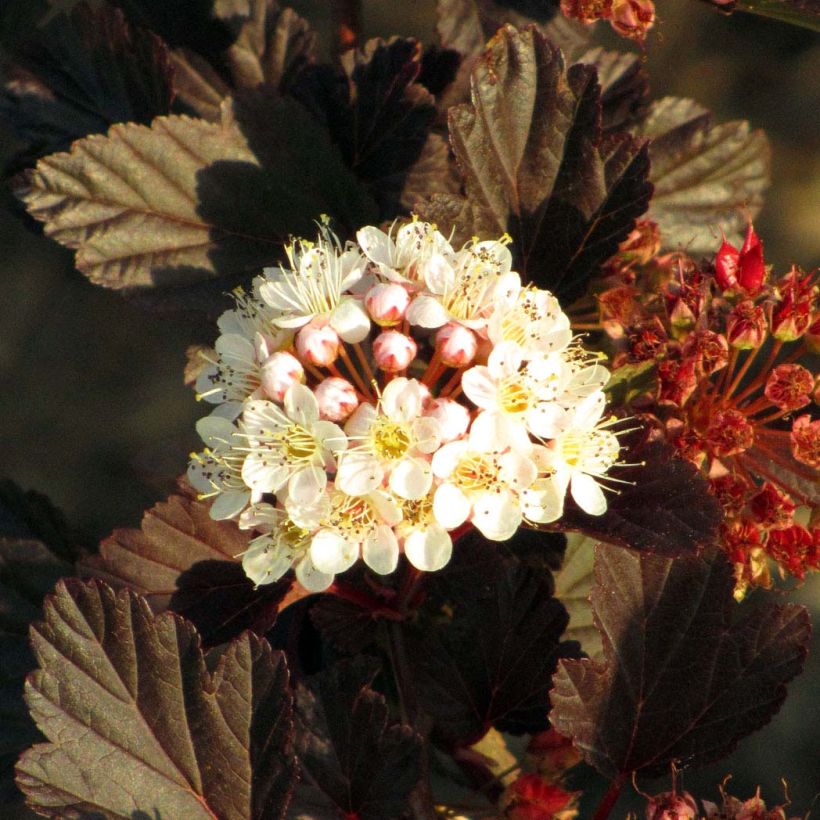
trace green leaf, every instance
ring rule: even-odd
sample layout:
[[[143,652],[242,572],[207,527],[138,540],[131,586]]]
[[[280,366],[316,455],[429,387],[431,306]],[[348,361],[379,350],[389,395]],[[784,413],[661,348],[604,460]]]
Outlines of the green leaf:
[[[567,639],[578,641],[583,651],[592,659],[599,660],[603,652],[600,634],[594,624],[591,604],[589,599],[593,583],[593,561],[595,547],[598,541],[578,533],[568,533],[564,560],[560,570],[554,573],[555,585],[555,597],[563,604],[569,616],[569,624],[564,634]]]
[[[281,91],[285,91],[293,79],[313,58],[316,36],[306,21],[289,8],[282,9],[276,0],[218,0],[213,12],[232,34],[233,42],[223,53],[203,56],[189,49],[177,49],[170,55],[176,69],[174,85],[181,101],[200,116],[213,121],[220,119],[220,102],[234,90],[266,84]],[[230,83],[223,78],[228,75]]]
[[[654,396],[657,386],[657,367],[655,361],[650,360],[634,364],[625,364],[613,370],[605,389],[609,403],[618,407],[623,407],[629,404],[637,398],[648,393]]]
[[[131,121],[147,124],[155,117],[170,112],[173,97],[172,80],[173,71],[167,48],[153,33],[128,25],[119,10],[104,6],[93,10],[83,2],[68,13],[57,15],[41,27],[32,28],[28,37],[16,46],[11,57],[3,67],[3,85],[0,97],[0,117],[27,146],[14,161],[16,168],[32,164],[38,157],[67,148],[76,139],[105,131],[114,123]]]
[[[296,816],[305,817],[374,820],[411,817],[407,799],[421,777],[421,739],[409,726],[388,722],[388,710],[384,697],[371,687],[377,670],[370,660],[360,659],[340,663],[312,679],[309,686],[298,686],[296,702],[296,747],[302,778],[294,796],[293,810]]]
[[[85,559],[78,564],[81,574],[102,579],[116,588],[127,586],[147,599],[156,614],[169,609],[182,615],[194,623],[207,646],[226,642],[247,628],[262,636],[274,624],[281,603],[291,586],[291,577],[256,590],[245,574],[238,557],[247,547],[253,534],[239,529],[235,521],[215,521],[209,517],[209,504],[198,500],[189,486],[180,484],[181,493],[157,504],[144,514],[141,529],[117,529],[101,543],[99,554]]]
[[[72,566],[58,558],[42,542],[2,536],[0,540],[0,806],[19,795],[13,783],[13,768],[18,756],[26,747],[40,738],[23,701],[23,684],[25,677],[36,665],[27,641],[29,624],[39,616],[43,599],[61,577],[72,573]],[[7,532],[4,521],[1,532]]]
[[[508,26],[500,30],[472,74],[472,102],[450,110],[450,140],[465,181],[466,196],[440,195],[432,197],[422,210],[424,217],[454,231],[456,243],[474,236],[497,237],[506,232],[512,236],[517,268],[527,280],[550,290],[569,303],[585,291],[587,282],[630,231],[636,218],[645,211],[651,192],[647,151],[640,141],[624,135],[602,138],[600,94],[593,68],[577,64],[566,73],[561,53],[532,28],[520,33]]]
[[[153,616],[146,601],[128,590],[116,594],[102,583],[60,582],[45,606],[45,620],[32,628],[31,641],[40,668],[27,679],[26,699],[34,719],[49,741],[30,748],[17,763],[17,781],[31,805],[47,817],[94,816],[130,819],[136,810],[151,817],[237,820],[284,817],[295,778],[295,760],[284,751],[292,735],[292,705],[284,656],[248,632],[226,647],[209,671],[194,628],[172,614]]]
[[[314,221],[324,212],[336,218],[342,228],[351,229],[374,218],[373,204],[343,164],[324,132],[298,104],[259,93],[224,103],[220,124],[178,116],[157,118],[149,128],[137,125],[114,125],[105,137],[97,136],[76,142],[70,152],[44,157],[17,192],[32,216],[44,223],[45,233],[76,252],[76,266],[95,283],[114,288],[141,288],[191,284],[215,277],[235,278],[275,261],[280,245],[290,234],[312,235],[315,231]]]
[[[694,559],[663,558],[610,547],[598,547],[595,560],[595,583],[592,599],[596,623],[601,632],[605,661],[563,660],[554,679],[552,721],[557,731],[571,737],[585,759],[609,777],[641,772],[649,777],[666,775],[673,760],[680,767],[706,764],[727,755],[741,739],[769,721],[786,697],[786,683],[800,672],[809,647],[810,621],[804,606],[764,604],[752,610],[743,607],[735,618],[733,569],[721,552],[709,563]]]
[[[737,241],[749,218],[760,210],[770,174],[770,150],[767,138],[762,131],[752,131],[744,120],[713,125],[708,111],[691,100],[670,97],[659,100],[652,105],[645,120],[633,130],[636,135],[650,138],[651,180],[655,188],[648,216],[659,224],[664,245],[668,249],[684,249],[691,254],[713,254],[719,244],[716,229],[721,228],[730,239]]]
[[[470,745],[479,740],[491,726],[517,734],[544,730],[548,725],[550,681],[559,657],[578,656],[578,644],[561,640],[568,618],[565,608],[552,595],[552,585],[549,573],[508,561],[499,580],[487,589],[476,585],[471,594],[451,600],[452,619],[425,625],[407,635],[408,656],[421,709],[433,719],[435,740],[447,747]]]

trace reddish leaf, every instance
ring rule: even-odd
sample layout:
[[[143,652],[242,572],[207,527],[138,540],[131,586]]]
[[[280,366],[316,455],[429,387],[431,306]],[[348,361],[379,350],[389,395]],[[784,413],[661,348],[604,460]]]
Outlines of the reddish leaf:
[[[215,521],[209,517],[209,505],[198,500],[187,485],[181,484],[183,495],[173,496],[145,512],[141,529],[118,529],[100,544],[100,554],[81,561],[78,567],[82,573],[100,578],[119,587],[127,586],[146,597],[155,613],[170,609],[183,615],[196,625],[207,645],[223,643],[247,628],[263,635],[275,622],[279,605],[291,586],[291,578],[255,590],[251,581],[246,577],[236,556],[247,548],[251,534],[238,529],[235,521]]]
[[[341,663],[311,680],[311,688],[300,686],[297,691],[296,708],[296,749],[303,776],[294,796],[293,810],[297,816],[367,820],[409,817],[408,796],[417,784],[421,773],[421,740],[408,726],[388,722],[386,699],[371,687],[376,670],[371,662],[360,660]]]
[[[482,737],[491,726],[515,733],[539,731],[548,727],[550,678],[560,657],[577,657],[579,650],[577,642],[560,642],[569,617],[562,605],[552,597],[552,582],[547,573],[508,561],[504,574],[489,589],[475,588],[473,593],[450,601],[454,616],[448,621],[433,621],[408,635],[408,652],[421,708],[435,721],[434,736],[444,745],[470,745]]]
[[[593,68],[579,64],[565,71],[562,54],[534,29],[519,32],[506,25],[493,39],[472,73],[472,103],[450,109],[450,140],[465,181],[466,197],[445,194],[434,196],[421,209],[426,218],[454,231],[457,243],[473,236],[498,237],[507,231],[512,237],[517,267],[526,278],[570,301],[584,292],[588,281],[630,231],[636,218],[646,210],[652,189],[647,180],[649,169],[647,150],[641,141],[622,135],[602,138],[600,91]]]
[[[606,133],[623,130],[642,118],[648,105],[649,79],[643,61],[638,55],[621,52],[612,52],[597,47],[582,55],[577,62],[595,66],[601,88],[602,126]]]
[[[108,818],[132,818],[135,811],[154,817],[240,820],[284,817],[295,776],[295,760],[284,751],[292,735],[292,705],[285,657],[248,632],[227,646],[210,672],[192,625],[173,615],[153,616],[146,601],[128,590],[116,594],[102,583],[60,582],[45,606],[45,620],[32,628],[31,640],[40,668],[27,679],[26,700],[38,726],[50,741],[30,748],[17,763],[17,783],[38,812],[51,817],[102,815]]]
[[[607,512],[600,516],[589,516],[568,499],[564,514],[555,528],[563,530],[576,530],[608,542],[671,556],[693,554],[714,539],[721,519],[720,509],[706,482],[690,462],[677,457],[671,445],[661,441],[647,441],[644,435],[623,447],[621,459],[633,466],[613,470],[611,475],[627,483],[618,485],[618,492],[608,495]]]
[[[710,563],[691,558],[670,559],[609,547],[597,548],[592,602],[598,627],[602,634],[605,661],[580,660],[562,661],[554,680],[552,722],[559,732],[572,737],[585,759],[609,777],[639,771],[651,777],[665,774],[674,760],[678,766],[701,765],[727,755],[742,737],[766,724],[781,706],[786,694],[786,683],[800,672],[808,649],[810,622],[804,606],[766,604],[750,610],[745,608],[734,619],[733,569],[720,552]]]

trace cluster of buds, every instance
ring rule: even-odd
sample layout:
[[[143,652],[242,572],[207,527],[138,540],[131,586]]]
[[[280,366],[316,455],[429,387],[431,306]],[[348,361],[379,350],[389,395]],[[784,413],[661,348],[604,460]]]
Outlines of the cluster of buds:
[[[434,226],[415,220],[389,234],[371,226],[359,230],[356,242],[344,245],[324,226],[315,242],[296,240],[287,249],[288,265],[265,270],[254,282],[252,294],[237,293],[237,307],[221,316],[215,352],[196,382],[200,398],[219,406],[196,426],[207,448],[192,457],[187,476],[203,497],[212,497],[212,518],[237,518],[241,527],[258,532],[242,560],[246,573],[257,585],[274,581],[292,568],[305,588],[319,592],[361,558],[375,573],[391,574],[402,552],[417,570],[436,571],[449,561],[455,534],[472,525],[490,540],[506,541],[523,525],[538,526],[561,518],[567,492],[590,515],[601,515],[608,505],[603,490],[620,451],[613,418],[605,418],[603,387],[610,377],[599,356],[582,349],[556,299],[547,291],[523,285],[513,267],[507,240],[473,241],[457,251]]]
[[[613,29],[620,35],[640,42],[644,41],[650,28],[655,24],[655,8],[653,0],[561,0],[560,7],[563,14],[567,17],[578,20],[588,25],[602,19],[609,21]]]
[[[700,468],[723,507],[722,544],[736,565],[739,597],[752,585],[768,586],[771,582],[771,565],[800,579],[820,566],[820,529],[810,514],[805,526],[794,519],[796,509],[820,507],[820,422],[816,408],[820,400],[820,384],[809,364],[820,343],[817,272],[806,274],[796,268],[773,280],[764,262],[762,243],[750,223],[742,247],[737,248],[724,239],[711,263],[696,264],[680,252],[646,259],[639,249],[657,247],[651,225],[639,228],[607,268],[609,287],[600,294],[598,322],[619,349],[612,364],[652,367],[656,377],[655,393],[643,396],[642,408],[677,449]]]
[[[646,812],[646,820],[787,820],[786,808],[787,804],[768,809],[760,794],[759,787],[754,796],[746,800],[741,800],[730,795],[725,791],[725,783],[720,787],[721,797],[721,805],[703,799],[703,813],[698,810],[697,801],[687,792],[679,792],[673,791],[661,794],[649,799]]]

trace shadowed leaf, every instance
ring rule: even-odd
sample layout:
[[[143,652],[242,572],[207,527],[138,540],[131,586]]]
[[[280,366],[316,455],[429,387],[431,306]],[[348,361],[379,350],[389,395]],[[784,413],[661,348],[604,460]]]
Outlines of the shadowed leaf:
[[[284,750],[292,734],[292,705],[284,656],[248,632],[224,649],[210,672],[193,626],[172,614],[153,616],[146,601],[128,590],[116,594],[102,583],[62,582],[44,605],[45,620],[32,628],[31,641],[40,668],[28,677],[25,696],[35,722],[50,741],[30,748],[17,763],[17,783],[40,813],[54,817],[99,815],[109,818],[131,818],[136,810],[152,817],[240,820],[284,817],[295,776],[295,761]]]
[[[628,483],[617,485],[617,494],[609,494],[606,512],[600,516],[591,516],[583,512],[569,498],[559,525],[561,530],[576,530],[599,540],[670,556],[693,554],[714,539],[721,519],[720,509],[706,482],[691,463],[676,456],[673,446],[661,441],[647,441],[644,433],[630,440],[624,439],[621,460],[632,466],[612,469],[611,476]]]
[[[499,581],[486,590],[476,589],[472,594],[452,602],[453,618],[407,635],[408,653],[416,684],[420,707],[434,720],[434,737],[445,746],[470,745],[480,739],[491,726],[517,734],[542,730],[548,727],[550,681],[559,657],[578,657],[578,644],[560,641],[568,620],[566,610],[553,596],[550,574],[510,562]]]
[[[595,66],[601,88],[602,126],[605,133],[624,130],[642,118],[648,106],[649,78],[641,58],[637,55],[629,53],[607,51],[597,47],[585,53],[579,58],[578,62]]]
[[[744,607],[734,619],[733,569],[721,552],[710,564],[696,559],[670,559],[609,547],[598,547],[595,560],[595,584],[592,599],[596,624],[601,632],[605,661],[580,660],[562,661],[554,680],[552,722],[559,732],[572,737],[585,759],[609,777],[639,771],[651,777],[666,774],[673,760],[680,766],[701,765],[724,756],[744,737],[768,722],[786,697],[786,684],[801,670],[811,632],[805,607],[764,605],[750,610]]]
[[[411,817],[407,799],[421,777],[421,739],[408,726],[389,722],[385,698],[371,687],[376,670],[370,661],[359,659],[341,663],[312,679],[310,687],[298,686],[296,700],[296,735],[295,746],[301,769],[301,779],[294,796],[293,810],[296,816],[368,820]]]
[[[27,39],[20,43],[2,68],[3,88],[0,97],[0,117],[27,146],[12,163],[19,168],[46,154],[66,149],[76,139],[105,131],[114,123],[131,121],[148,124],[154,117],[169,113],[173,97],[172,84],[173,71],[166,46],[152,33],[128,25],[119,10],[104,6],[93,10],[83,2],[70,13],[61,13],[40,28],[32,28]]]
[[[140,529],[118,529],[100,544],[100,554],[79,562],[80,573],[100,578],[117,587],[127,586],[144,596],[156,613],[170,609],[183,615],[194,623],[208,645],[223,643],[247,628],[262,635],[275,623],[279,606],[291,586],[290,577],[255,590],[236,557],[247,548],[252,534],[239,529],[235,521],[215,521],[209,517],[209,504],[198,500],[187,485],[181,484],[182,495],[171,496],[146,512]]]
[[[682,248],[691,254],[712,254],[717,246],[717,229],[722,228],[730,240],[737,241],[749,218],[759,211],[763,201],[762,196],[769,184],[770,152],[768,141],[762,131],[752,131],[744,120],[714,126],[708,111],[689,99],[665,98],[654,103],[643,121],[634,130],[637,136],[650,137],[651,180],[656,188],[647,217],[659,223],[664,247],[671,249]]]
[[[264,83],[283,92],[303,67],[312,61],[316,37],[306,21],[289,8],[284,9],[274,0],[217,0],[213,12],[232,34],[233,42],[222,54],[204,56],[188,49],[177,49],[170,56],[176,68],[174,85],[182,102],[202,117],[211,120],[219,120],[221,100],[237,89],[255,87]],[[224,78],[227,73],[230,83]]]
[[[157,118],[150,128],[133,124],[113,126],[107,136],[95,136],[76,142],[71,151],[42,159],[18,192],[32,216],[45,223],[45,233],[76,252],[76,265],[91,281],[114,289],[191,284],[219,276],[236,277],[275,260],[281,242],[291,234],[313,234],[316,220],[323,212],[334,216],[342,227],[353,228],[373,217],[372,204],[346,169],[321,129],[298,104],[256,93],[240,102],[225,102],[220,124],[178,116]]]
[[[39,541],[0,536],[0,806],[19,795],[13,783],[13,768],[19,754],[40,737],[28,714],[23,698],[23,684],[25,677],[36,665],[28,643],[27,637],[30,623],[39,617],[43,599],[61,577],[72,573],[71,565],[59,559]],[[0,526],[0,532],[6,533],[5,519]]]
[[[629,233],[636,218],[645,211],[651,192],[647,151],[640,141],[621,135],[604,139],[601,132],[600,91],[592,67],[574,65],[566,73],[561,53],[532,28],[520,33],[508,26],[499,31],[472,72],[472,103],[450,109],[450,140],[464,178],[466,196],[435,195],[421,208],[425,218],[455,230],[455,242],[465,241],[473,235],[496,238],[506,232],[512,236],[517,268],[528,280],[570,301],[583,293],[589,279]]]
[[[361,51],[351,50],[342,55],[342,69],[337,70],[327,65],[307,67],[297,78],[291,90],[292,95],[305,105],[328,130],[348,166],[367,187],[380,204],[382,219],[397,215],[398,203],[407,173],[423,152],[436,113],[434,100],[430,92],[416,81],[420,73],[422,52],[420,44],[412,39],[395,38],[389,41],[370,40]]]
[[[596,540],[578,533],[568,533],[564,561],[560,569],[554,573],[555,585],[555,596],[567,610],[569,617],[569,624],[564,634],[567,639],[575,640],[579,642],[584,653],[596,660],[602,658],[602,647],[600,634],[594,625],[591,604],[589,598],[593,582],[593,562]]]

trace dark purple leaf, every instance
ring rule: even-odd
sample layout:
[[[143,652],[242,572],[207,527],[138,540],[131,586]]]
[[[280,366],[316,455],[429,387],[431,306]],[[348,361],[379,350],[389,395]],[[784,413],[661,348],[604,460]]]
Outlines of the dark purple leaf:
[[[291,577],[254,591],[254,585],[245,575],[237,556],[247,548],[251,534],[239,529],[235,521],[214,521],[208,514],[209,504],[197,500],[191,489],[181,484],[184,495],[171,496],[145,513],[141,529],[119,529],[101,543],[99,555],[80,561],[80,573],[101,578],[117,587],[127,586],[144,596],[156,613],[170,609],[183,615],[194,623],[207,645],[223,643],[247,629],[263,635],[275,622],[279,606],[291,587]]]
[[[424,217],[454,231],[457,243],[472,236],[497,237],[506,232],[512,235],[517,267],[526,279],[570,301],[584,293],[588,281],[630,231],[636,218],[646,210],[652,188],[647,180],[649,165],[646,145],[627,135],[602,136],[600,91],[593,68],[577,64],[566,71],[561,53],[534,29],[519,32],[506,25],[493,39],[472,73],[472,102],[450,110],[450,140],[465,181],[466,196],[438,194],[422,207]]]
[[[294,796],[293,810],[299,816],[367,820],[410,817],[408,798],[421,777],[421,739],[408,726],[389,722],[385,698],[371,687],[377,669],[372,662],[360,659],[340,663],[313,679],[310,687],[298,686],[296,700],[296,735],[295,746],[301,769],[301,779]]]
[[[557,730],[571,737],[587,761],[609,777],[640,771],[648,776],[666,775],[673,760],[679,767],[704,764],[727,755],[741,739],[769,721],[785,699],[787,682],[800,672],[808,650],[811,624],[804,606],[764,604],[735,613],[733,569],[721,552],[709,563],[692,558],[664,558],[607,546],[597,548],[592,599],[596,625],[602,634],[604,661],[580,660],[562,661],[555,676],[550,719]]]
[[[648,106],[649,79],[641,56],[631,53],[607,51],[597,47],[580,56],[578,62],[595,66],[601,88],[602,126],[605,133],[624,130],[642,118]]]
[[[721,520],[720,509],[706,482],[691,463],[676,456],[673,446],[661,441],[648,441],[645,434],[632,438],[622,450],[621,460],[634,466],[612,469],[611,476],[629,483],[617,485],[617,493],[609,494],[607,510],[602,516],[591,516],[581,510],[569,498],[558,527],[562,530],[576,530],[608,542],[670,556],[693,554],[714,540]]]
[[[50,741],[30,748],[17,763],[17,783],[38,812],[51,817],[102,815],[109,818],[131,818],[136,810],[150,817],[240,820],[284,817],[296,774],[296,760],[286,751],[292,736],[292,702],[284,656],[250,633],[244,633],[221,652],[209,671],[195,630],[189,623],[171,614],[154,616],[145,600],[126,589],[117,594],[100,582],[82,583],[73,579],[59,584],[54,595],[45,600],[45,620],[32,628],[31,641],[40,668],[28,677],[25,696],[35,722]]]
[[[435,103],[431,93],[417,82],[422,66],[422,48],[416,40],[395,38],[389,41],[370,40],[361,51],[348,51],[342,58],[342,68],[338,71],[327,65],[307,67],[295,81],[290,93],[311,111],[327,128],[334,144],[338,146],[347,165],[367,187],[380,204],[382,218],[390,218],[398,212],[398,202],[408,171],[420,157],[436,114]]]
[[[566,610],[552,595],[552,580],[547,572],[508,562],[504,574],[489,588],[477,587],[472,593],[450,601],[452,617],[434,620],[407,634],[408,655],[420,706],[434,721],[433,737],[447,747],[469,745],[480,739],[491,726],[514,733],[535,732],[548,727],[550,681],[559,657],[578,657],[579,649],[575,642],[560,642],[568,620]]]
[[[19,167],[49,153],[67,149],[74,140],[92,134],[105,132],[112,123],[132,121],[147,124],[155,117],[170,112],[173,97],[172,82],[173,71],[167,49],[158,37],[147,31],[127,25],[119,10],[104,6],[94,10],[83,2],[71,12],[58,15],[41,27],[33,28],[28,38],[19,44],[3,67],[3,88],[0,97],[0,117],[28,146],[14,164]]]

